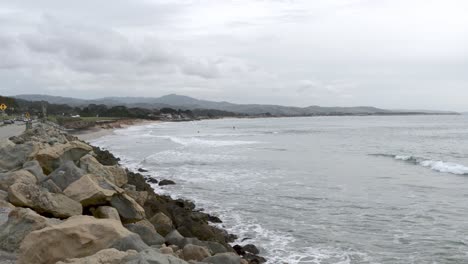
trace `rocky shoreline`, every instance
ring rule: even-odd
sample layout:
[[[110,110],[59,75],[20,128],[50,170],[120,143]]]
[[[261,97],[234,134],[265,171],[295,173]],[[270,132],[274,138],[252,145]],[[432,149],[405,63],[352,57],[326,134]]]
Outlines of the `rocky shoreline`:
[[[148,183],[149,178],[142,175],[145,171],[135,172],[129,171],[119,165],[119,160],[107,151],[92,146],[65,132],[53,124],[40,124],[23,134],[0,141],[0,263],[109,263],[148,263],[175,264],[196,263],[235,264],[262,263],[266,260],[259,256],[259,251],[254,245],[238,246],[230,246],[237,237],[209,223],[220,223],[221,219],[203,212],[190,201],[157,194]]]

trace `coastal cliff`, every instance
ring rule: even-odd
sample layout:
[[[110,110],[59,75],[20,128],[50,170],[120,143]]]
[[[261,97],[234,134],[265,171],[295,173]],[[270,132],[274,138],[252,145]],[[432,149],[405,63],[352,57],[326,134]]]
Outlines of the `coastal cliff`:
[[[240,246],[230,246],[236,237],[210,223],[221,223],[220,219],[203,212],[190,201],[157,194],[147,181],[152,180],[139,173],[129,171],[119,165],[118,160],[109,152],[90,145],[64,132],[58,127],[52,124],[40,124],[22,134],[0,142],[0,263],[169,263],[173,264],[198,263],[240,264],[265,262],[254,245]]]

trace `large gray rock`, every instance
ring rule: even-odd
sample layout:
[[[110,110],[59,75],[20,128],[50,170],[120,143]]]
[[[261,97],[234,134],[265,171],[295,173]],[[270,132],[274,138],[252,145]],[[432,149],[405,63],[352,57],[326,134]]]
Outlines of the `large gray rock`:
[[[60,223],[60,220],[51,218],[46,218],[38,214],[32,210],[27,208],[14,208],[10,213],[8,217],[8,221],[0,227],[0,249],[2,249],[11,252],[16,251],[22,241],[30,232],[54,225]]]
[[[0,263],[3,264],[15,264],[17,261],[17,255],[15,253],[7,252],[0,250]]]
[[[49,175],[49,177],[62,191],[66,189],[69,185],[78,180],[82,177],[85,173],[82,169],[78,168],[73,161],[66,161],[62,164],[55,170]]]
[[[18,169],[22,167],[23,163],[30,159],[37,151],[37,145],[30,143],[13,145],[9,144],[4,144],[4,146],[0,148],[0,172],[4,172],[13,170]]]
[[[208,249],[204,247],[190,244],[186,244],[183,249],[181,257],[185,260],[187,261],[192,260],[197,261],[201,261],[206,258],[210,257],[211,255]]]
[[[76,201],[81,203],[83,206],[100,205],[107,204],[112,198],[116,193],[116,187],[112,186],[106,179],[90,174],[86,174],[76,181],[71,184],[62,192],[67,196]]]
[[[176,230],[172,230],[167,236],[166,234],[165,241],[170,245],[175,245],[179,247],[179,248],[183,248],[184,244],[184,237]]]
[[[92,208],[91,211],[94,217],[98,218],[107,219],[112,219],[120,221],[120,217],[117,210],[114,208],[110,206],[100,206],[96,209]]]
[[[163,254],[158,250],[153,248],[149,248],[140,252],[139,253],[138,255],[130,256],[123,259],[124,263],[129,264],[188,264],[187,262],[183,260],[170,255]]]
[[[240,264],[241,262],[241,257],[234,253],[219,253],[221,254],[217,254],[214,256],[209,257],[202,260],[203,262],[217,264]]]
[[[8,198],[11,203],[16,206],[33,208],[37,212],[41,214],[49,214],[59,218],[66,218],[75,215],[80,215],[82,212],[82,208],[81,204],[61,194],[51,193],[44,189],[36,185],[29,185],[22,183],[15,183],[8,189]]]
[[[23,164],[23,169],[28,171],[36,177],[37,181],[37,182],[41,182],[45,180],[46,180],[47,177],[43,172],[42,168],[37,160],[31,160],[33,161],[29,161]]]
[[[129,256],[132,256],[138,254],[137,251],[130,250],[123,252],[113,248],[110,249],[105,249],[100,251],[93,255],[82,258],[78,258],[68,259],[64,261],[57,262],[57,264],[123,264],[123,259]]]
[[[165,240],[162,236],[158,234],[154,228],[154,227],[139,223],[142,221],[130,224],[126,224],[125,227],[132,232],[133,232],[139,235],[146,244],[151,245],[159,245],[164,244]]]
[[[127,223],[136,222],[145,219],[145,212],[143,208],[132,198],[125,194],[117,194],[112,197],[110,202],[111,206],[117,209],[122,220]]]
[[[119,187],[121,187],[126,184],[128,180],[126,172],[123,168],[117,165],[111,166],[105,166],[100,163],[91,155],[84,155],[80,160],[80,167],[88,173],[97,175],[105,178],[112,183]]]
[[[156,229],[161,235],[165,236],[171,232],[174,228],[173,224],[171,219],[163,213],[162,212],[158,212],[148,220],[153,224]]]
[[[22,183],[35,185],[36,183],[36,177],[26,170],[18,170],[16,171],[8,172],[4,173],[0,173],[0,190],[7,191],[10,186],[16,183]]]
[[[25,237],[20,246],[18,264],[28,264],[32,263],[39,264],[54,263],[71,258],[79,258],[92,255],[104,249],[111,248],[115,248],[122,251],[133,249],[138,251],[148,248],[138,236],[124,228],[119,221],[108,219],[97,219],[91,216],[75,216],[70,218],[62,223],[48,227],[32,232]]]

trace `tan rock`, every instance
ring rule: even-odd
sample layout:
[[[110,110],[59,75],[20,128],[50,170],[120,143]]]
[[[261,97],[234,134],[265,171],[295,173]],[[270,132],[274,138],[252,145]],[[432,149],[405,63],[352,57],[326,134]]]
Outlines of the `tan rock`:
[[[105,179],[91,174],[88,174],[83,176],[78,180],[70,184],[63,192],[67,196],[76,201],[81,203],[83,206],[96,205],[104,204],[111,200],[111,198],[116,192],[115,188]]]
[[[104,219],[112,219],[120,221],[120,217],[117,210],[114,208],[110,206],[100,206],[96,209],[92,210],[92,213],[94,217]]]
[[[190,244],[188,244],[183,247],[182,254],[181,253],[182,259],[183,259],[187,261],[191,260],[200,261],[211,256],[208,249],[204,247]]]
[[[0,229],[0,249],[2,249],[10,252],[18,250],[20,244],[26,235],[33,231],[37,230],[54,225],[60,223],[60,220],[48,218],[41,216],[32,210],[28,208],[21,208],[17,207],[19,208],[15,208],[9,213],[7,222]]]
[[[49,174],[57,168],[58,168],[61,162],[68,160],[77,161],[83,156],[92,151],[92,147],[82,142],[78,141],[72,141],[65,144],[55,144],[51,146],[44,147],[37,152],[35,159],[39,162],[45,173]]]
[[[0,173],[0,190],[7,191],[9,187],[10,186],[16,183],[35,184],[36,184],[37,181],[35,176],[28,171],[26,170],[21,169],[21,170],[14,171],[12,172]]]
[[[158,212],[152,217],[149,220],[154,226],[159,234],[165,236],[171,232],[174,228],[172,220],[162,212]]]
[[[124,258],[138,254],[138,252],[134,250],[130,250],[125,252],[117,250],[118,249],[106,249],[102,250],[91,256],[86,257],[82,258],[75,258],[57,262],[57,264],[121,264]]]
[[[148,197],[148,192],[146,191],[139,191],[125,190],[125,193],[134,199],[139,205],[144,206],[145,203]]]
[[[173,255],[174,253],[173,249],[170,247],[162,247],[161,246],[160,251],[162,254],[166,254]]]
[[[80,167],[84,170],[91,174],[94,174],[105,178],[112,183],[119,187],[121,187],[126,184],[128,180],[127,175],[124,169],[118,165],[110,166],[105,166],[98,162],[94,156],[90,155],[84,155],[80,160]]]
[[[141,241],[137,235],[132,233],[122,226],[120,222],[112,219],[99,219],[89,216],[74,216],[60,224],[32,232],[26,236],[20,246],[18,264],[28,264],[32,263],[39,264],[55,263],[61,261],[72,258],[78,258],[90,256],[104,249],[112,247],[116,247],[122,250],[134,249],[138,251],[148,247]],[[131,240],[137,238],[140,240]],[[124,246],[128,248],[120,248]]]
[[[14,183],[8,190],[8,198],[9,202],[16,206],[33,208],[32,209],[39,213],[47,213],[59,218],[66,218],[75,215],[80,215],[82,212],[82,208],[81,204],[73,200],[62,194],[48,192],[47,190],[35,185],[20,183]]]

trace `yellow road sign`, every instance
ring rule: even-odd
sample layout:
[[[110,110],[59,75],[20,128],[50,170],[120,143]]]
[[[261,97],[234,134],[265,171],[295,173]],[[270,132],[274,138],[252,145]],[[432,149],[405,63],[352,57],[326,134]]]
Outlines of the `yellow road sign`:
[[[30,117],[30,116],[29,112],[27,112],[26,111],[25,116],[28,120]]]
[[[3,111],[7,109],[7,105],[3,104],[0,104],[0,110]]]

